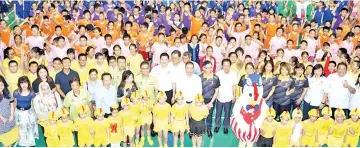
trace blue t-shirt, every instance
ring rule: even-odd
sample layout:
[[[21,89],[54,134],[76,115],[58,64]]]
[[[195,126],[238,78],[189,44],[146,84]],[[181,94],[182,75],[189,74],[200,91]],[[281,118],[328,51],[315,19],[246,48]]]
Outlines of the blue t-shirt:
[[[55,84],[60,85],[60,89],[62,90],[65,95],[70,91],[71,91],[70,80],[75,77],[79,79],[79,76],[77,72],[70,69],[70,70],[69,74],[65,74],[63,70],[57,73],[55,77]]]
[[[26,96],[22,96],[19,91],[20,90],[15,90],[13,96],[15,99],[16,97],[17,107],[22,108],[27,108],[31,107],[31,102],[33,98],[34,100],[35,95],[36,96],[34,92],[32,91]]]

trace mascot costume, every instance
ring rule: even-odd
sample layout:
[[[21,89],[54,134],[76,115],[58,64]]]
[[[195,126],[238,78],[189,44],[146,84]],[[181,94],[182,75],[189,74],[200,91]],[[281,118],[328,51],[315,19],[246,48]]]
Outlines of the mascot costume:
[[[245,83],[243,88],[243,92],[236,102],[233,108],[233,114],[231,117],[231,126],[233,131],[236,136],[240,141],[239,143],[239,147],[252,147],[257,140],[260,135],[260,129],[264,119],[266,118],[266,111],[268,108],[265,101],[262,97],[263,92],[261,76],[257,74],[250,74],[243,83]]]

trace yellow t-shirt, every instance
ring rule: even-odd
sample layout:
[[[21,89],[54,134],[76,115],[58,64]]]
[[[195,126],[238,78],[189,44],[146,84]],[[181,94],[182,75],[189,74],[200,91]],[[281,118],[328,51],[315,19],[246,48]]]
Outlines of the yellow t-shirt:
[[[318,127],[319,134],[325,134],[327,135],[331,126],[334,124],[334,120],[330,118],[326,120],[322,117],[321,117],[317,120],[318,124],[319,128]]]
[[[96,63],[96,59],[94,58],[90,59],[88,56],[87,60],[87,64],[85,65],[89,66],[90,69],[95,68]]]
[[[78,60],[72,60],[71,63],[70,68],[74,70],[75,69],[78,67],[79,67],[79,63]]]
[[[94,120],[93,125],[93,127],[92,125],[95,135],[94,133],[94,138],[97,139],[101,139],[105,137],[107,137],[107,131],[109,128],[109,123],[107,119],[105,119],[102,121]]]
[[[109,68],[107,63],[105,61],[104,64],[101,66],[97,65],[96,63],[95,68],[96,70],[97,68],[98,74],[98,78],[101,79],[102,74],[106,72],[109,72]]]
[[[265,120],[264,121],[261,128],[262,132],[262,136],[266,138],[271,138],[275,135],[273,135],[273,131],[276,127],[279,124],[275,121],[277,120],[273,120],[272,122],[269,122]]]
[[[134,74],[135,75],[141,74],[140,73],[140,64],[143,60],[143,59],[142,55],[138,54],[137,54],[134,56],[130,55],[128,56],[126,62],[127,60],[127,66],[131,68],[130,69]]]
[[[37,75],[38,74],[29,72],[27,73],[27,77],[28,77],[31,84],[32,84],[32,81],[33,83],[35,79],[36,81]]]
[[[47,67],[48,67],[48,61],[47,60],[43,60],[45,61],[43,62],[41,57],[40,59],[31,58],[29,61],[29,63],[33,61],[37,62],[38,65],[42,65],[42,63],[45,63],[43,65]]]
[[[140,110],[141,114],[148,114],[152,112],[153,106],[153,101],[149,99],[150,100],[145,101],[145,100],[141,102],[141,109]]]
[[[156,116],[156,120],[168,120],[169,118],[169,114],[171,110],[171,106],[167,103],[163,104],[162,105],[158,103],[158,104],[155,105],[153,110],[153,114]]]
[[[46,138],[53,139],[58,139],[59,133],[58,129],[57,124],[53,125],[49,125],[51,124],[47,121],[44,123],[45,122],[40,123],[44,128],[44,135]]]
[[[191,118],[197,121],[201,121],[202,119],[206,118],[209,113],[209,111],[207,107],[205,106],[198,107],[194,104],[190,106],[190,111],[189,109],[191,117]]]
[[[123,121],[123,126],[126,127],[135,127],[135,120],[139,119],[137,118],[139,117],[134,114],[136,113],[134,113],[130,110],[126,111],[122,110],[124,111],[119,112],[119,116],[120,116],[122,123]]]
[[[356,137],[360,136],[360,123],[359,121],[355,122],[352,121],[352,119],[348,119],[344,122],[349,125],[349,127],[353,129],[355,133],[353,134],[350,133],[348,129],[348,135],[353,136],[358,136]]]
[[[275,133],[274,138],[276,138],[276,144],[274,145],[279,146],[287,146],[289,143],[290,138],[289,138],[292,134],[292,128],[293,128],[291,124],[292,123],[286,123],[288,124],[284,125],[279,122],[277,126],[276,125],[276,129]]]
[[[93,122],[92,118],[88,117],[84,119],[82,119],[78,117],[74,121],[75,126],[75,130],[78,131],[78,137],[86,137],[91,136],[91,133],[90,133],[93,123]]]
[[[348,124],[345,123],[341,124],[335,124],[330,127],[333,127],[333,133],[331,134],[333,137],[340,138],[345,136],[346,132],[346,131],[348,128],[349,127]]]
[[[186,115],[187,114],[188,114],[189,109],[189,105],[187,104],[185,104],[181,106],[177,104],[174,104],[171,109],[171,113],[173,116],[175,120],[181,120],[185,119]]]
[[[305,130],[305,134],[303,135],[308,136],[310,137],[315,135],[317,130],[318,130],[318,126],[317,122],[313,123],[310,122],[310,120],[307,120],[303,122],[304,130]]]
[[[51,78],[55,81],[56,74],[62,70],[60,69],[59,71],[55,71],[54,69],[50,70],[49,69],[49,74]]]
[[[73,121],[69,120],[67,123],[63,123],[60,119],[57,123],[58,124],[59,132],[59,136],[62,137],[67,137],[72,136],[72,132],[74,131],[74,125]]]
[[[9,89],[10,93],[13,93],[17,88],[18,79],[22,76],[23,76],[23,72],[19,70],[15,73],[12,73],[9,71],[6,72],[5,77],[9,85]]]
[[[89,75],[89,70],[90,70],[88,66],[87,66],[83,68],[78,67],[80,66],[76,66],[73,70],[77,72],[78,72],[80,80],[81,86],[85,86],[83,85],[88,81]]]
[[[130,108],[133,113],[137,116],[141,115],[140,114],[140,111],[141,105],[139,102],[136,104],[133,103]]]
[[[108,120],[109,124],[110,138],[110,142],[113,143],[120,143],[122,139],[122,130],[121,117],[118,115],[117,117],[109,116]]]

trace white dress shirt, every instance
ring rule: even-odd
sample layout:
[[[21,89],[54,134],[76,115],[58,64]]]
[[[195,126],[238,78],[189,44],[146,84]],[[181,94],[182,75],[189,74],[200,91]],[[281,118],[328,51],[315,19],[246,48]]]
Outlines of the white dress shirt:
[[[329,104],[328,105],[333,108],[335,108],[348,109],[351,95],[352,95],[348,89],[343,86],[343,84],[346,80],[350,86],[354,88],[355,87],[355,83],[351,76],[348,74],[344,75],[346,76],[340,77],[337,73],[333,73],[328,76],[326,82],[326,88],[325,92],[329,93],[328,94],[328,100]]]
[[[234,95],[233,90],[233,86],[237,85],[237,76],[235,72],[231,71],[229,73],[225,73],[224,70],[222,70],[218,72],[215,74],[219,77],[220,83],[218,98],[216,99],[222,103],[230,102],[233,99]]]
[[[176,80],[176,91],[180,91],[183,93],[184,99],[184,100],[188,102],[192,102],[197,94],[202,94],[202,86],[201,79],[198,75],[192,74],[192,76],[189,76],[185,74],[184,74]]]
[[[360,109],[360,86],[359,84],[355,86],[356,91],[354,95],[353,93],[351,96],[349,109],[352,110],[357,108]]]
[[[164,69],[161,65],[157,65],[152,69],[150,74],[156,77],[156,78],[158,82],[158,90],[161,91],[168,91],[172,89],[172,85],[174,81],[173,75],[172,72],[172,66],[168,65]]]
[[[318,79],[314,78],[316,77],[311,77],[307,79],[309,80],[308,81],[309,85],[308,89],[304,98],[304,100],[312,106],[318,106],[320,105],[323,98],[325,87],[326,81],[326,77],[321,77]]]

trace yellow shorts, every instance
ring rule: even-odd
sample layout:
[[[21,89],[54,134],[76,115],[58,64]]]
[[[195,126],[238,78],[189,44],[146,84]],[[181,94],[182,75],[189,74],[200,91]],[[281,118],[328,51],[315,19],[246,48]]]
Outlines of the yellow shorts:
[[[315,143],[315,136],[305,136],[307,135],[303,136],[302,137],[301,145],[303,146],[314,147],[315,146],[316,148]]]
[[[18,141],[19,137],[19,129],[16,125],[15,127],[6,133],[5,133],[1,135],[0,136],[0,141],[3,145],[4,146],[10,146],[17,141]]]
[[[135,127],[131,126],[125,126],[123,127],[124,129],[124,138],[128,137],[126,136],[133,137],[135,134]]]
[[[157,132],[162,131],[160,130],[166,131],[170,130],[168,128],[169,125],[167,120],[165,121],[161,120],[157,120],[156,123],[155,125],[154,123],[154,131]]]
[[[99,146],[106,147],[108,145],[108,141],[107,137],[103,137],[105,138],[95,138],[94,141],[94,146],[97,147],[101,147]]]
[[[359,139],[359,137],[358,136],[354,136],[348,135],[346,138],[346,146],[355,147],[357,147]]]
[[[150,113],[148,114],[142,114],[140,115],[141,121],[141,125],[145,125],[146,124],[150,125],[152,122],[152,114]]]
[[[172,119],[171,131],[174,132],[184,132],[186,128],[186,121],[185,119],[181,120],[178,120],[174,119],[173,121]]]
[[[320,145],[322,145],[327,144],[327,140],[328,134],[318,134],[318,140]]]
[[[54,138],[46,138],[46,141],[47,147],[60,147],[60,141],[58,137]]]
[[[78,139],[78,144],[80,147],[84,147],[85,145],[90,146],[93,144],[93,138],[92,140],[91,135],[89,132],[89,134],[85,136],[83,135],[78,134],[78,138],[77,141]]]
[[[72,133],[71,135],[65,136],[61,137],[63,136],[60,136],[60,146],[71,147],[75,146],[74,145],[74,139]]]
[[[335,137],[331,135],[328,136],[328,141],[327,143],[328,147],[342,147],[344,143],[343,139],[345,138],[341,137],[337,138],[339,137]]]

